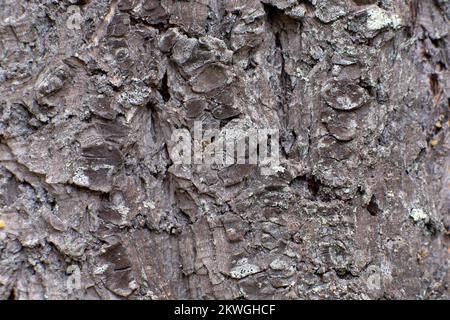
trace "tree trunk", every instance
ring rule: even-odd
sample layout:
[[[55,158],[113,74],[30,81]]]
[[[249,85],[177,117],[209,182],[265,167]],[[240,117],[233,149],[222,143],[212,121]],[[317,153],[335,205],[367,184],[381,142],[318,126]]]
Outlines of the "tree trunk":
[[[293,299],[449,299],[450,216],[449,97],[449,30],[450,6],[447,0],[136,0],[48,1],[0,0],[0,299]],[[264,174],[262,164],[178,164],[174,159],[172,134],[181,128],[192,131],[200,120],[203,130],[215,128],[223,133],[239,128],[278,129],[279,151],[270,143],[270,155],[279,152],[280,161],[270,175]],[[203,137],[199,148],[208,150],[209,137]]]

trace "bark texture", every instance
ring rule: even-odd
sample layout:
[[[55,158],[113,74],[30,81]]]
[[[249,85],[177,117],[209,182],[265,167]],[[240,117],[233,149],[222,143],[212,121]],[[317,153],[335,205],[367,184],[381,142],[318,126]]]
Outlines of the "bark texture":
[[[446,0],[175,0],[51,1],[0,0],[0,299],[256,299],[342,298],[347,299],[448,299],[450,240],[449,33],[450,3]],[[206,127],[231,128],[239,123],[252,127],[280,129],[281,168],[275,176],[263,176],[255,165],[233,165],[228,167],[173,165],[169,151],[171,133],[178,128],[192,129],[195,120],[202,120]]]

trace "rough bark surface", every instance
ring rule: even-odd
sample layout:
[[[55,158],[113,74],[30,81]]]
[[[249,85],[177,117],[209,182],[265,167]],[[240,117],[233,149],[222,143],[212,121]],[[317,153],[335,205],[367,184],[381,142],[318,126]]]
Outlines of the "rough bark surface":
[[[243,299],[295,299],[316,298],[374,299],[448,299],[450,240],[449,34],[450,2],[444,0],[200,0],[49,1],[0,0],[0,299]],[[275,176],[263,176],[255,165],[233,165],[228,167],[174,165],[168,149],[172,132],[178,128],[192,128],[195,120],[202,120],[206,127],[232,128],[236,124],[280,129],[281,168]]]

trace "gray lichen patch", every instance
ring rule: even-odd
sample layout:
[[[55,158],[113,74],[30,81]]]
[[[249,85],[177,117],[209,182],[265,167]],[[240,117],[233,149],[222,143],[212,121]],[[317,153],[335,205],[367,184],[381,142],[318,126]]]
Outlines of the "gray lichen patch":
[[[367,23],[367,28],[370,30],[379,30],[388,27],[397,28],[401,25],[402,21],[400,17],[396,14],[390,13],[382,9],[377,6],[372,6],[367,11],[368,16]]]
[[[236,264],[236,266],[231,269],[230,272],[230,276],[235,279],[241,279],[247,277],[247,276],[255,274],[261,271],[260,267],[257,265],[249,263],[247,259],[243,259],[239,260]]]
[[[87,168],[79,167],[76,171],[73,177],[72,176],[72,181],[76,184],[83,187],[87,187],[90,185],[90,181],[88,176],[86,175],[84,170]]]
[[[338,0],[321,0],[317,2],[315,14],[317,18],[321,21],[325,23],[329,23],[334,21],[347,15],[349,11],[346,3]]]

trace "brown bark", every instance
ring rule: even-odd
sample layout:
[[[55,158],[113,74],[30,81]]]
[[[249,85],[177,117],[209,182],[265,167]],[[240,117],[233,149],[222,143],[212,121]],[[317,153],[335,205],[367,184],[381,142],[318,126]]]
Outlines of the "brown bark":
[[[186,1],[162,0],[22,1],[0,0],[0,219],[4,226],[0,232],[0,298],[7,299],[257,299],[299,299],[320,298],[369,299],[448,299],[450,202],[449,111],[449,2],[444,0],[208,0]],[[169,152],[170,138],[175,129],[192,129],[195,120],[202,120],[205,127],[231,128],[239,122],[255,128],[277,128],[280,133],[281,171],[265,177],[257,166],[174,165]]]

